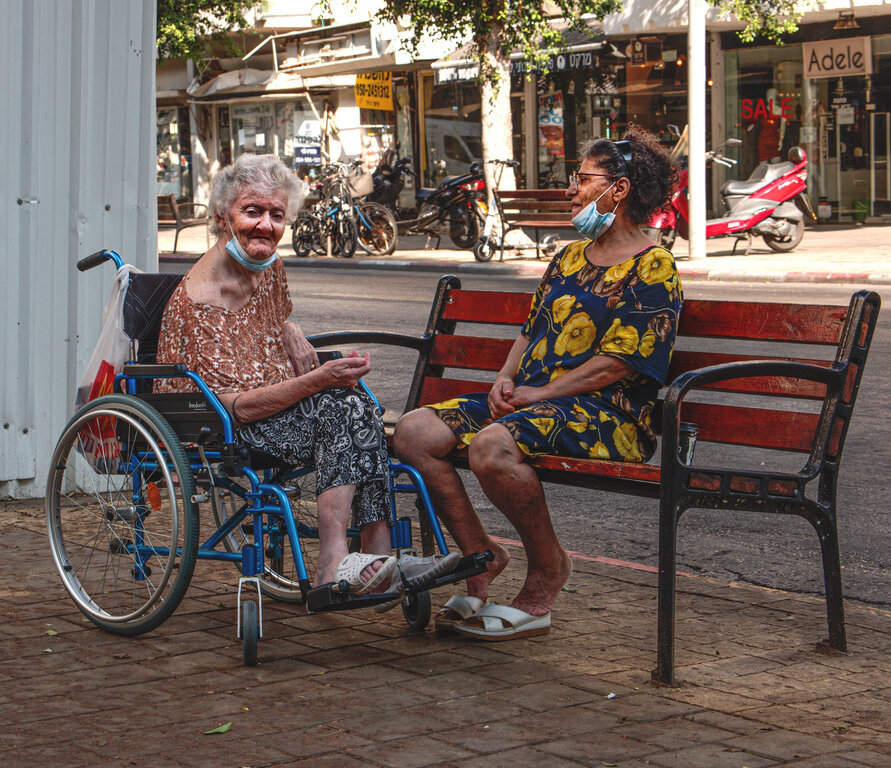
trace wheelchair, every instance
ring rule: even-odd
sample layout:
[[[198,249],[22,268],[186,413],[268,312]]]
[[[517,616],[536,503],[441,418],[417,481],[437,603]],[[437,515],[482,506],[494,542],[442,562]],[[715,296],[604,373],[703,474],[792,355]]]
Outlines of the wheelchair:
[[[154,630],[170,617],[186,594],[197,560],[227,561],[240,569],[237,597],[237,632],[246,665],[257,665],[263,598],[302,605],[311,613],[362,608],[399,600],[409,627],[425,630],[431,615],[430,590],[484,572],[491,552],[463,556],[452,572],[432,579],[403,580],[394,591],[355,595],[344,581],[311,587],[318,548],[314,468],[290,466],[239,443],[232,418],[203,380],[181,364],[163,365],[155,363],[162,313],[182,275],[132,273],[124,302],[124,329],[131,342],[130,360],[115,377],[112,392],[85,403],[69,421],[56,445],[46,486],[47,531],[54,561],[64,586],[79,610],[95,625],[113,634],[133,636]],[[396,494],[414,495],[424,555],[449,551],[422,477],[411,465],[390,463],[390,485],[393,513],[390,542],[397,555],[413,554],[411,519],[396,514]],[[196,385],[200,393],[151,394],[151,380],[162,377],[188,378]],[[119,270],[125,263],[116,251],[100,251],[77,262],[81,272],[111,260]],[[210,503],[216,530],[201,544],[199,536],[199,508]],[[359,529],[348,530],[351,549],[358,549]],[[321,359],[340,354],[319,352]]]

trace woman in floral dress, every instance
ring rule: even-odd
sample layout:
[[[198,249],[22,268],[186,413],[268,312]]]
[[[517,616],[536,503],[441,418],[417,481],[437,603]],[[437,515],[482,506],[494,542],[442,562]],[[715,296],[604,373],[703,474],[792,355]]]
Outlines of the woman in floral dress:
[[[569,244],[552,260],[534,296],[529,315],[489,393],[474,393],[413,411],[402,418],[396,430],[395,447],[405,461],[417,467],[426,480],[438,512],[464,553],[490,548],[496,556],[488,572],[468,581],[468,597],[453,596],[437,616],[437,627],[484,639],[506,639],[548,632],[551,608],[572,567],[554,532],[540,482],[525,457],[546,454],[634,462],[647,461],[656,448],[652,417],[659,389],[665,383],[682,302],[681,286],[672,253],[654,244],[639,228],[668,201],[676,176],[675,164],[651,133],[633,126],[624,141],[594,140],[582,147],[580,169],[572,175],[567,193],[572,205],[573,223],[586,238]],[[527,552],[527,579],[510,607],[486,603],[490,583],[507,564],[508,553],[484,531],[457,473],[445,457],[452,449],[468,450],[470,465],[488,498],[515,526]]]

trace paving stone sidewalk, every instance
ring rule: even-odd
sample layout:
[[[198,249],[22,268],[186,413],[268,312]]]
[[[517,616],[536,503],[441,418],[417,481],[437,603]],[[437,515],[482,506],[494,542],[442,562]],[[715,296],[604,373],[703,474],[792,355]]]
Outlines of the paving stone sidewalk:
[[[744,245],[733,254],[733,238],[715,238],[707,241],[707,258],[690,259],[687,241],[678,239],[673,249],[681,276],[686,280],[737,282],[845,283],[867,286],[891,284],[891,225],[825,225],[807,228],[802,242],[790,253],[773,252],[760,240],[755,240],[748,256],[744,254]],[[535,259],[532,251],[506,252],[504,261],[476,262],[470,251],[455,249],[446,237],[437,249],[424,249],[425,237],[400,237],[397,250],[389,257],[370,257],[358,251],[352,259],[328,258],[296,258],[290,244],[290,230],[286,230],[280,249],[281,255],[289,267],[317,267],[339,269],[408,270],[438,273],[536,276],[542,274],[548,263],[548,258]],[[175,232],[163,228],[158,231],[158,245],[161,261],[192,261],[205,252],[210,242],[204,228],[196,227],[180,232],[177,254],[171,254]]]
[[[258,668],[244,668],[235,634],[235,568],[199,562],[187,596],[175,614],[159,630],[133,639],[103,633],[81,618],[56,576],[46,540],[41,501],[0,502],[0,602],[0,766],[238,766],[534,768],[602,767],[757,768],[782,765],[803,768],[891,767],[891,613],[848,603],[849,655],[821,655],[813,649],[826,630],[823,600],[698,577],[679,576],[678,675],[685,684],[673,689],[657,688],[648,681],[655,658],[655,574],[576,554],[573,575],[556,608],[549,636],[490,645],[406,628],[399,610],[381,615],[372,611],[306,616],[301,608],[264,601],[265,630]],[[506,599],[520,586],[522,550],[514,546],[509,576],[496,582],[493,598]],[[448,591],[434,594],[434,608],[446,599]],[[205,733],[231,722],[227,733]]]

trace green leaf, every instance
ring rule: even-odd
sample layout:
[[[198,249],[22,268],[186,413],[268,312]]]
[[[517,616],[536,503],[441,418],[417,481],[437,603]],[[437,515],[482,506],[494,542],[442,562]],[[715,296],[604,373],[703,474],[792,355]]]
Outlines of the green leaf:
[[[562,592],[571,593],[577,593],[578,591],[577,589],[573,588],[564,587],[560,588]]]
[[[600,611],[605,610],[605,608],[600,606],[595,605],[591,605],[590,607],[589,605],[589,611]]]
[[[57,632],[51,629],[49,630],[47,630],[45,634],[49,636],[57,636],[58,634]]]
[[[210,730],[204,732],[205,735],[220,734],[226,733],[230,730],[232,726],[232,722],[228,722],[214,729]]]

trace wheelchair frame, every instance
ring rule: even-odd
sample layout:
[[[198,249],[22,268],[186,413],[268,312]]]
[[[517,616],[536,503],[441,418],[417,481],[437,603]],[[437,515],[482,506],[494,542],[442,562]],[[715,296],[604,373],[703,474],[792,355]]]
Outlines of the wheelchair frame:
[[[88,402],[71,418],[56,447],[47,484],[46,507],[48,533],[54,559],[65,587],[81,611],[96,625],[116,634],[135,635],[155,629],[170,616],[184,596],[197,560],[229,561],[239,566],[237,634],[242,640],[245,664],[257,664],[258,637],[262,637],[262,593],[286,602],[303,603],[309,612],[352,609],[400,600],[407,623],[422,631],[431,617],[429,590],[482,573],[492,556],[489,552],[463,557],[451,574],[417,582],[403,578],[398,591],[354,595],[345,581],[312,588],[303,544],[318,538],[318,529],[297,516],[288,494],[303,500],[299,482],[313,475],[313,467],[286,468],[279,464],[257,470],[250,466],[250,452],[238,443],[232,417],[201,377],[181,364],[163,365],[130,362],[114,377],[113,393]],[[204,425],[194,441],[178,433],[163,409],[155,407],[137,394],[137,382],[157,378],[187,378],[195,384],[210,409],[202,412],[222,436],[222,443],[210,443],[214,430]],[[389,481],[392,506],[391,544],[398,556],[413,552],[410,520],[396,517],[396,494],[414,493],[425,543],[430,533],[441,555],[449,551],[424,481],[414,466],[391,463]],[[83,464],[83,434],[87,424],[106,429],[113,419],[118,454],[104,458],[92,477]],[[95,510],[69,496],[64,488],[71,459],[92,484]],[[202,544],[198,543],[200,503],[212,502],[218,527]],[[77,262],[82,272],[111,259],[119,270],[125,263],[116,251],[101,251]],[[120,591],[113,588],[103,608],[95,591],[107,592],[106,576],[116,584],[126,559]],[[221,508],[224,492],[241,500],[240,509],[224,516]],[[288,545],[296,572],[296,581],[280,573]],[[92,568],[101,569],[103,557],[106,570],[99,575],[94,594],[85,585]],[[242,600],[242,589],[248,585],[257,589],[258,601]],[[85,545],[74,542],[76,525],[89,530]],[[75,546],[86,550],[84,565],[73,565]],[[109,478],[122,476],[131,480],[129,490]],[[164,565],[160,578],[152,579],[153,564]],[[72,523],[66,527],[62,509],[71,510]],[[159,531],[149,531],[149,524],[160,517]],[[360,532],[352,527],[347,534],[355,542]],[[136,360],[136,342],[131,337],[131,357]],[[143,590],[149,594],[144,603],[136,605]],[[166,515],[173,525],[167,542]],[[99,474],[103,469],[107,476],[103,490]],[[236,531],[242,530],[243,542],[239,548]],[[380,405],[362,381],[360,386]],[[182,544],[178,541],[182,522]]]

